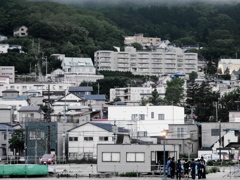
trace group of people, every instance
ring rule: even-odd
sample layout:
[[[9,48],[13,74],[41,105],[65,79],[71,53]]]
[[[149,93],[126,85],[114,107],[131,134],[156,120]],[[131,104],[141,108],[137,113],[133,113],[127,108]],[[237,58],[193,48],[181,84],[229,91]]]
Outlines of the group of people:
[[[189,175],[191,172],[191,178],[194,179],[195,179],[197,174],[198,178],[199,179],[204,179],[206,178],[205,167],[205,161],[202,157],[196,161],[195,162],[193,158],[192,161],[187,161],[186,159],[184,163],[181,163],[180,158],[176,163],[174,157],[169,157],[166,166],[168,178],[169,177],[173,179],[175,178],[175,174],[177,180],[179,179],[180,180],[182,176],[182,172],[185,180],[187,180],[189,179]]]

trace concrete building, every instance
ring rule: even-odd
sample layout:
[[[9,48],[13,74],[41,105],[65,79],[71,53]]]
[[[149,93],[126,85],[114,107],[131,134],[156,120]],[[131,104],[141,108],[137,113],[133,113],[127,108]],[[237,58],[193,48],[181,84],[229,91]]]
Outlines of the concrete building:
[[[18,110],[19,116],[19,121],[22,125],[23,123],[24,122],[28,122],[26,121],[33,122],[31,121],[36,122],[44,121],[44,115],[45,113],[41,110],[40,106],[23,106]]]
[[[184,124],[184,108],[175,106],[108,106],[108,119],[102,120],[95,119],[99,122],[115,124],[119,127],[122,127],[130,130],[130,136],[137,139],[138,138],[150,136],[160,136],[162,131],[168,129],[168,124]]]
[[[94,60],[96,68],[100,71],[102,70],[117,71],[125,71],[125,72],[129,71],[136,75],[153,75],[157,76],[165,74],[173,74],[179,72],[186,74],[190,74],[193,71],[198,72],[198,57],[197,53],[183,53],[181,48],[172,48],[168,51],[162,50],[164,49],[159,49],[155,51],[151,51],[147,52],[148,51],[137,52],[135,48],[131,47],[125,47],[125,51],[120,52],[108,51],[96,51],[94,54]]]
[[[0,84],[9,84],[10,82],[10,77],[8,76],[0,76]]]
[[[0,35],[0,41],[3,41],[8,39],[7,36]]]
[[[15,129],[10,126],[5,124],[0,124],[0,144],[1,142],[0,147],[0,156],[1,160],[6,160],[8,155],[10,155],[10,151],[8,143],[8,141],[11,137],[11,134],[13,131]]]
[[[163,169],[162,167],[164,160],[164,148],[165,146],[166,160],[168,156],[169,157],[175,157],[175,159],[179,159],[179,146],[174,146],[167,143],[164,147],[163,143],[161,144],[113,144],[115,145],[109,144],[98,144],[97,148],[98,152],[97,170],[98,172],[119,173],[133,172],[144,173],[149,173],[153,174],[158,168],[157,164],[161,163],[161,174]]]
[[[10,123],[14,122],[14,107],[10,105],[0,104],[0,115],[1,113],[0,119],[0,123]]]
[[[15,83],[15,67],[13,66],[0,66],[0,76],[9,76],[10,80],[9,78],[10,83]]]
[[[148,37],[144,37],[144,34],[140,33],[138,34],[133,35],[135,36],[128,36],[124,37],[124,44],[129,45],[134,44],[132,43],[137,43],[142,45],[143,47],[146,46],[155,46],[161,42],[161,38]]]
[[[0,54],[3,53],[8,53],[9,44],[0,44]]]

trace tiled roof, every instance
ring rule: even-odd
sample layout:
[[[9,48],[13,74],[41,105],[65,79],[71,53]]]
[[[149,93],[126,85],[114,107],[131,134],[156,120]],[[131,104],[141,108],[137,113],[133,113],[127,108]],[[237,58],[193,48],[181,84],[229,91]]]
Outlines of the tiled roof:
[[[41,110],[40,106],[23,106],[17,111],[20,112],[41,112]]]

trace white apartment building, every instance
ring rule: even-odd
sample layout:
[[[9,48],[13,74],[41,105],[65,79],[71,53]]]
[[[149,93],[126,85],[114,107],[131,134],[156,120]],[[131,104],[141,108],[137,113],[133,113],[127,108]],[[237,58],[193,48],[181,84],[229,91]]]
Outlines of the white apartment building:
[[[142,45],[143,46],[155,46],[161,42],[161,38],[145,37],[142,36],[145,34],[140,33],[138,34],[133,35],[135,36],[126,36],[124,39],[124,44],[128,45],[130,44],[137,43]]]
[[[32,84],[16,83],[14,84],[4,84],[0,85],[0,96],[2,96],[2,91],[10,89],[14,89],[18,91],[19,91],[19,96],[25,95],[26,93],[26,91],[33,90],[35,90],[39,92],[38,95],[41,96],[42,96],[43,91],[47,91],[48,89],[48,85],[50,86],[50,91],[63,91],[67,90],[70,85],[71,87],[71,84],[53,84],[44,84],[40,83]]]
[[[10,83],[14,83],[15,81],[15,66],[0,66],[0,76],[9,76],[9,81]]]
[[[94,59],[95,65],[98,70],[121,71],[125,71],[125,72],[129,71],[136,75],[153,75],[157,76],[165,74],[173,74],[179,72],[186,74],[190,74],[193,71],[198,72],[198,57],[197,53],[183,53],[181,48],[172,48],[167,52],[162,49],[159,49],[155,51],[147,52],[148,51],[137,52],[134,47],[125,47],[125,51],[120,52],[108,51],[101,50],[94,53]]]
[[[167,130],[169,124],[184,124],[184,108],[175,106],[108,106],[108,120],[103,121],[97,120],[97,122],[116,124],[118,127],[122,127],[131,131],[130,136],[134,137],[159,136],[161,136],[163,130]]]
[[[0,44],[0,53],[8,53],[9,44]]]
[[[150,97],[151,97],[152,93],[153,92],[155,88],[149,87],[125,87],[121,88],[111,88],[110,91],[110,101],[114,101],[115,98],[120,98],[122,102],[124,102],[130,104],[130,103],[140,105],[139,103],[141,102],[142,98],[147,99]],[[160,87],[157,87],[156,89],[160,96],[160,98],[164,98],[165,93],[166,89],[165,85]]]

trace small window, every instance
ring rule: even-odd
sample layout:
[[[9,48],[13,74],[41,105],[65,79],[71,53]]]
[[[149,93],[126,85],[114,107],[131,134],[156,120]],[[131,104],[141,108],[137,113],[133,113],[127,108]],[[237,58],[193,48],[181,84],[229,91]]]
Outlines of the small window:
[[[84,137],[84,141],[93,141],[93,137]]]
[[[40,139],[44,139],[45,135],[44,131],[40,131],[36,130],[37,131],[30,131],[29,136],[30,140]]]
[[[211,136],[219,136],[219,129],[211,129]]]
[[[164,120],[164,114],[158,114],[158,120]]]
[[[102,161],[105,162],[120,162],[120,153],[116,152],[112,153],[106,152],[107,153],[102,153]]]
[[[99,137],[99,141],[108,141],[108,137]]]
[[[139,120],[145,120],[145,115],[143,114],[139,114]]]
[[[69,141],[78,141],[78,137],[69,137]]]
[[[151,118],[154,119],[154,112],[151,112]]]
[[[145,157],[143,156],[146,154],[142,153],[127,153],[127,160],[125,161],[130,162],[144,162],[145,161]]]

